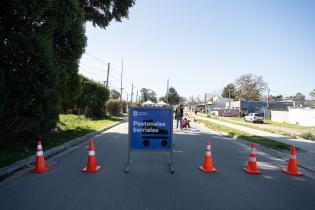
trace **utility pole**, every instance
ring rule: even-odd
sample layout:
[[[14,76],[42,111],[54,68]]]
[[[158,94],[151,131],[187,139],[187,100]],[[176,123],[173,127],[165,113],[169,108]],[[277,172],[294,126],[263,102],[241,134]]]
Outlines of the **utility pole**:
[[[138,102],[138,91],[137,89],[136,98],[136,105]]]
[[[120,97],[120,101],[122,101],[122,93],[123,89],[122,85],[123,71],[123,60],[122,58],[122,62],[121,75],[121,86],[120,90],[121,96]]]
[[[207,107],[206,109],[207,103],[207,93],[205,93],[205,114],[207,114]]]
[[[229,109],[231,109],[231,102],[230,95],[231,89],[228,89],[229,93]]]
[[[266,114],[269,106],[269,101],[270,93],[270,89],[268,88],[267,102],[264,115],[264,118],[267,119],[267,118]]]
[[[108,89],[109,78],[110,64],[109,62],[108,64],[107,75],[107,79],[106,86]]]
[[[129,94],[127,92],[127,105],[129,102],[128,98]]]
[[[268,89],[267,103],[267,109],[269,106],[269,101],[270,93],[270,89]]]
[[[133,90],[133,83],[132,83],[131,96],[131,104],[133,101],[133,93],[134,95]]]
[[[167,85],[166,98],[166,102],[168,105],[169,101],[168,99],[169,85],[169,78],[167,81]]]

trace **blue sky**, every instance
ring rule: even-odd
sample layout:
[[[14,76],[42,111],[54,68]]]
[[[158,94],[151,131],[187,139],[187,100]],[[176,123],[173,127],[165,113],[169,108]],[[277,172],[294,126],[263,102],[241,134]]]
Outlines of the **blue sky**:
[[[95,28],[90,24],[86,24],[86,34],[89,42],[86,51],[90,54],[84,54],[80,63],[80,73],[81,73],[97,81],[106,81],[106,65],[90,56],[92,55],[104,62],[110,62],[112,67],[109,82],[110,87],[120,89],[120,83],[119,76],[121,68],[121,59],[124,58],[124,81],[123,85],[125,92],[124,97],[131,92],[131,83],[135,84],[135,91],[143,87],[152,89],[160,96],[165,94],[167,78],[171,79],[169,85],[175,87],[179,94],[187,97],[219,92],[227,84],[234,81],[240,75],[246,73],[252,73],[256,75],[262,75],[269,86],[272,95],[282,94],[288,96],[300,92],[309,97],[309,92],[315,88],[315,1],[289,0],[200,0],[193,1],[183,0],[136,0],[136,5],[129,11],[129,19],[125,19],[120,23],[114,22],[105,30]]]

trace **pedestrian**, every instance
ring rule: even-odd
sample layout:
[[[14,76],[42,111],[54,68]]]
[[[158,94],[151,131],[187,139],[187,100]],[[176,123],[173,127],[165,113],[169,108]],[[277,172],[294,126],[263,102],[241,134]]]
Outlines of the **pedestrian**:
[[[178,105],[180,106],[177,106],[175,113],[175,118],[177,122],[176,125],[177,130],[180,123],[180,129],[182,129],[182,125],[183,111],[183,105]]]

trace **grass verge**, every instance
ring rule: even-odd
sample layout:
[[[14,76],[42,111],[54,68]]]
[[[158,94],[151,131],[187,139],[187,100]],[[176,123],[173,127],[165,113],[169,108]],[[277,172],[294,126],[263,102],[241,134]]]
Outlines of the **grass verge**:
[[[242,126],[251,128],[268,132],[273,133],[274,133],[286,136],[290,138],[292,138],[296,139],[297,137],[297,136],[284,131],[277,130],[273,129],[266,128],[262,128],[253,124],[248,123],[244,122],[244,119],[240,120],[234,120],[237,119],[242,119],[240,118],[232,118],[232,120],[229,120],[223,119],[217,116],[209,116],[207,117],[211,118],[224,122],[231,123],[233,124]],[[266,124],[265,121],[264,124]]]
[[[239,130],[224,126],[211,122],[199,119],[198,121],[201,122],[211,129],[215,130],[216,131],[223,132],[227,133],[232,136],[236,136],[239,138],[255,143],[259,144],[268,148],[271,148],[277,150],[288,150],[290,149],[290,145],[275,141],[259,136],[255,136],[245,132]]]
[[[207,117],[211,118],[225,122],[231,123],[237,125],[243,126],[260,130],[278,134],[286,136],[290,138],[301,138],[309,140],[315,140],[315,136],[313,133],[315,132],[315,128],[313,127],[308,127],[296,125],[291,124],[274,122],[270,120],[264,120],[264,124],[278,127],[280,129],[264,128],[260,127],[257,125],[245,122],[244,123],[244,118],[236,117],[231,117],[231,120],[227,120],[222,118],[218,116],[208,115]],[[295,129],[301,131],[300,134],[295,133],[291,133],[281,130],[286,128]],[[311,133],[310,129],[311,130],[313,131]]]
[[[57,130],[50,133],[42,139],[44,150],[55,147],[71,140],[89,133],[97,131],[103,128],[108,127],[122,120],[122,118],[110,118],[94,119],[88,118],[84,116],[80,116],[69,114],[67,115],[60,115],[60,120],[57,125]],[[4,147],[0,148],[0,168],[11,164],[17,161],[25,158],[31,155],[35,154],[36,146],[36,141],[35,139],[33,145],[25,145],[19,144],[11,145],[8,147]]]

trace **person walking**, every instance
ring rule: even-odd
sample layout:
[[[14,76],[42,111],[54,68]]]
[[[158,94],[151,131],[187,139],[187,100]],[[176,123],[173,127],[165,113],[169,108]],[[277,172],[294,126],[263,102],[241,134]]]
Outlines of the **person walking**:
[[[180,125],[180,129],[182,129],[182,125],[183,113],[183,105],[178,105],[180,106],[177,106],[175,113],[175,117],[177,122],[176,125],[177,130],[178,128],[179,123]]]

